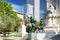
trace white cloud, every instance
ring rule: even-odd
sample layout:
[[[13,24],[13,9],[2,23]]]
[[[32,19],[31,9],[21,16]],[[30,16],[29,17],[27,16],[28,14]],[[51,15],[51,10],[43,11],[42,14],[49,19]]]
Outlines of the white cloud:
[[[21,13],[23,12],[23,6],[17,5],[12,4],[12,7],[14,11]]]

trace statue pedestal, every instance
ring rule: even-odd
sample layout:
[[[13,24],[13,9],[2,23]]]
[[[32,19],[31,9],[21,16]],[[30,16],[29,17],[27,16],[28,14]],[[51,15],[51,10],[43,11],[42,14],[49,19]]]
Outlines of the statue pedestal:
[[[31,33],[31,40],[43,40],[46,35],[44,34],[46,33]]]

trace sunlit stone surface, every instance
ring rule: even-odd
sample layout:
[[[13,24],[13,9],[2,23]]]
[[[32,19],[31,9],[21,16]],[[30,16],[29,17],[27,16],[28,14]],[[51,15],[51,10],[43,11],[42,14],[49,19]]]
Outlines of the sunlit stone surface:
[[[45,1],[44,5],[45,4],[44,8],[45,6],[44,12],[44,16],[43,20],[45,24],[45,27],[49,27],[49,32],[51,27],[52,31],[55,32],[56,32],[56,35],[60,30],[60,0],[43,0]],[[54,30],[55,28],[55,31],[53,31]],[[48,30],[47,29],[47,31],[48,31]]]
[[[31,40],[43,40],[46,35],[45,33],[31,33]]]

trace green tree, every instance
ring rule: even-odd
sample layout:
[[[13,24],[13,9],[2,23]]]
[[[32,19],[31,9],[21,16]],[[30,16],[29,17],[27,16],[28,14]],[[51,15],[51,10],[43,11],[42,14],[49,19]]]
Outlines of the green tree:
[[[13,11],[11,5],[7,3],[7,2],[3,0],[3,1],[0,0],[0,28],[2,28],[4,33],[3,33],[5,37],[6,35],[6,31],[9,30],[14,30],[12,29],[16,26],[19,19],[17,16],[17,13]]]

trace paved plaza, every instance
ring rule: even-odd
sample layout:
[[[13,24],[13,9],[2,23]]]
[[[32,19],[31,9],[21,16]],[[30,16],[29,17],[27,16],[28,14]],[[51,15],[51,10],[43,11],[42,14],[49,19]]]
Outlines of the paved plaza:
[[[7,39],[11,40],[25,40],[29,39],[30,40],[60,40],[60,31],[57,35],[55,32],[42,32],[40,33],[32,33],[25,35],[25,38],[24,39],[21,37],[0,37],[0,40],[6,39],[9,40]]]

